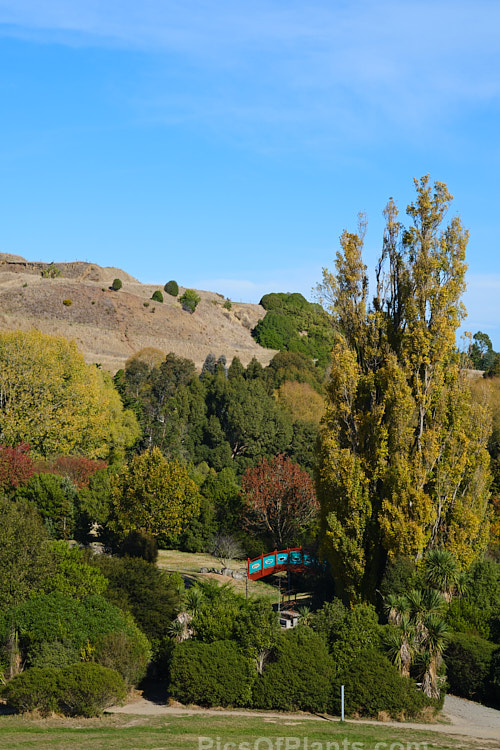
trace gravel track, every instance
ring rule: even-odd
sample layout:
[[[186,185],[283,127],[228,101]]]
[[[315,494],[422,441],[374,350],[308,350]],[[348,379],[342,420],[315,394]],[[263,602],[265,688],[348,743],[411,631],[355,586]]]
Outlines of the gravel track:
[[[487,750],[500,749],[500,711],[454,696],[446,696],[441,718],[445,723],[413,723],[383,722],[384,726],[391,726],[408,729],[432,731],[457,737],[467,737],[476,740],[471,747]],[[338,717],[326,717],[303,713],[291,714],[247,710],[207,709],[191,706],[168,706],[141,698],[131,704],[108,709],[108,713],[157,716],[164,715],[178,715],[201,714],[209,716],[231,715],[236,716],[257,716],[267,719],[275,719],[325,720],[339,721]],[[356,720],[356,723],[380,724],[380,722],[365,720]]]

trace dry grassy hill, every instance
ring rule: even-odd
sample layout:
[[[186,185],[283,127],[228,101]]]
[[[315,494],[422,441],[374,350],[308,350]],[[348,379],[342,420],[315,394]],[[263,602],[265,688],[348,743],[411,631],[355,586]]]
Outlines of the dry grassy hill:
[[[237,355],[245,366],[254,356],[265,366],[276,352],[260,347],[249,333],[266,311],[259,305],[234,303],[230,311],[223,307],[224,297],[215,293],[197,290],[201,300],[193,315],[183,310],[177,299],[165,293],[163,304],[151,300],[152,292],[164,286],[142,284],[122,270],[81,262],[56,264],[62,275],[57,278],[43,278],[41,274],[50,264],[39,262],[30,262],[19,256],[0,253],[0,330],[37,329],[45,333],[61,335],[75,341],[88,363],[98,363],[113,373],[122,366],[129,357],[145,347],[153,347],[165,353],[172,352],[191,359],[200,369],[208,353],[224,354],[229,362]],[[121,278],[124,287],[116,293],[109,287],[115,278]],[[70,305],[63,304],[63,300],[72,300]]]

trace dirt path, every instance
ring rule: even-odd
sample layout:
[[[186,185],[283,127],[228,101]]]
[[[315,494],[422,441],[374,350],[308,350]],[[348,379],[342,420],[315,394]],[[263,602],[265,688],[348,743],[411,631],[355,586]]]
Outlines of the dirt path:
[[[500,748],[500,711],[453,696],[446,696],[442,717],[443,721],[448,723],[436,723],[430,724],[412,723],[384,722],[384,726],[391,726],[408,729],[432,731],[455,736],[464,736],[486,741],[485,748]],[[141,698],[127,705],[108,709],[108,713],[112,713],[157,716],[164,715],[179,715],[202,714],[209,716],[231,715],[236,716],[258,716],[268,720],[299,719],[303,721],[339,721],[339,717],[320,716],[306,713],[294,714],[246,710],[214,709],[204,709],[199,707],[169,706]],[[357,719],[355,723],[365,723],[376,724],[380,722]]]

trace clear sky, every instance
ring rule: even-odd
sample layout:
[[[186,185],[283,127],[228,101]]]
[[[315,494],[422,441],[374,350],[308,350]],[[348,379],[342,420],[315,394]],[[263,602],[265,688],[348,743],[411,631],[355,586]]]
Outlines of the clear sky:
[[[342,229],[355,229],[359,210],[368,214],[365,263],[372,269],[380,249],[385,203],[393,195],[403,214],[413,195],[412,179],[430,172],[432,179],[446,182],[455,199],[452,209],[470,230],[466,330],[487,332],[500,351],[500,3],[496,0],[407,0],[301,0],[0,0],[0,251],[20,254],[31,260],[61,261],[84,260],[121,267],[144,282],[164,283],[173,277],[181,285],[221,292],[236,301],[257,301],[267,291],[301,291],[308,299],[324,265],[331,268]]]

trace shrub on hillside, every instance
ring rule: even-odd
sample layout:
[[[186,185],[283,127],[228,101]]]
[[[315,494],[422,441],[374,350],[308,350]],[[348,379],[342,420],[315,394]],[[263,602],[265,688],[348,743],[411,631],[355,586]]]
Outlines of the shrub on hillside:
[[[53,264],[55,263],[50,263],[46,268],[41,271],[42,278],[54,278],[61,277],[62,275],[61,271],[58,267]]]
[[[444,654],[447,671],[447,677],[450,692],[458,696],[479,701],[486,699],[488,695],[488,683],[493,654],[499,648],[494,644],[477,636],[455,633]]]
[[[165,292],[172,296],[177,297],[179,293],[179,288],[177,282],[174,280],[170,280],[165,284],[164,289]]]
[[[394,718],[418,716],[426,706],[439,707],[437,703],[426,697],[422,692],[418,691],[410,678],[402,677],[395,666],[391,664],[387,657],[374,649],[360,652],[349,665],[337,673],[332,683],[332,711],[336,714],[340,713],[341,684],[345,685],[345,711],[347,715],[358,714],[362,716],[376,717],[381,712],[385,712]]]
[[[117,291],[121,289],[122,287],[122,282],[119,278],[115,278],[112,283],[111,288],[115,291]]]
[[[180,298],[180,302],[184,310],[194,313],[197,306],[201,299],[197,293],[192,289],[186,289],[184,293]]]
[[[152,295],[151,299],[160,303],[163,303],[163,295],[161,291],[159,290],[155,290]]]
[[[253,695],[253,707],[265,709],[292,711],[296,710],[315,711],[325,711],[329,705],[331,694],[330,684],[333,662],[324,639],[306,626],[300,626],[296,629],[281,634],[271,657],[272,661],[265,667],[263,673],[254,684]]]
[[[235,643],[228,641],[217,641],[210,643],[204,643],[192,641],[186,641],[176,646],[173,653],[170,670],[171,679],[170,690],[172,697],[184,703],[195,703],[206,706],[244,706],[250,704],[252,683],[254,678],[255,671],[251,666],[249,660],[240,653]]]
[[[63,305],[67,306],[68,307],[72,305],[72,300],[68,298],[67,298],[63,300]]]

